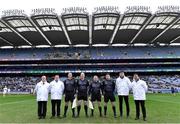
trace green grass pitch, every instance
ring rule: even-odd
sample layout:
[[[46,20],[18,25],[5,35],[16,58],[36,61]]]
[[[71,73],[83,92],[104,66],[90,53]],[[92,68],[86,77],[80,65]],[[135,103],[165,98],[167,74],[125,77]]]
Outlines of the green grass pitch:
[[[116,118],[113,117],[113,114],[110,103],[108,103],[108,114],[106,118],[102,117],[99,117],[99,113],[96,105],[94,116],[95,117],[92,117],[86,118],[84,114],[84,110],[82,106],[80,117],[78,118],[72,118],[71,115],[71,111],[72,110],[68,109],[68,113],[66,118],[58,119],[59,118],[51,119],[50,120],[51,112],[51,105],[49,100],[48,104],[47,117],[43,120],[38,120],[37,115],[37,106],[35,96],[31,95],[7,95],[6,97],[2,97],[2,94],[0,97],[0,123],[144,123],[143,119],[142,121],[142,116],[139,121],[134,120],[135,116],[135,107],[132,95],[130,95],[130,118],[126,119],[125,115],[121,120],[120,117]],[[148,94],[147,97],[146,105],[147,113],[147,122],[145,123],[180,123],[180,94],[176,94],[176,96],[172,96],[171,94]],[[117,114],[119,117],[119,113],[118,100],[116,97],[116,106]],[[61,111],[61,115],[63,114],[64,106],[64,101],[62,101]],[[125,103],[124,105],[124,116],[125,114]]]

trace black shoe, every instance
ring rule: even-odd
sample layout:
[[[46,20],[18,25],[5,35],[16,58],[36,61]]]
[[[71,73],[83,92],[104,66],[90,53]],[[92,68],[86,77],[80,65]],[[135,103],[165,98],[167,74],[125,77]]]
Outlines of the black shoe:
[[[39,115],[38,119],[42,119],[41,115],[40,117]]]
[[[145,121],[147,121],[147,119],[145,118],[142,119]]]
[[[54,119],[55,117],[56,116],[51,116],[50,119]]]
[[[137,118],[136,116],[135,120],[139,120],[138,116]]]

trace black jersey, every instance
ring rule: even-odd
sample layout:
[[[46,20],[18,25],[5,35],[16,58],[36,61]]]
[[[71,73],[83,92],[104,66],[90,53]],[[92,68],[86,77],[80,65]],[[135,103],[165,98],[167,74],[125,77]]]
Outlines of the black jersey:
[[[64,82],[64,91],[65,95],[67,93],[75,93],[75,87],[76,83],[74,79],[69,80],[71,79],[66,79]]]
[[[102,91],[102,83],[99,81],[96,82],[94,81],[90,84],[89,89],[89,96],[91,94],[100,95]]]
[[[105,80],[102,82],[103,88],[103,94],[110,93],[114,93],[115,89],[115,82],[112,80]]]
[[[78,92],[78,94],[86,94],[87,96],[89,84],[88,80],[84,79],[84,80],[79,79],[76,84],[76,88]]]

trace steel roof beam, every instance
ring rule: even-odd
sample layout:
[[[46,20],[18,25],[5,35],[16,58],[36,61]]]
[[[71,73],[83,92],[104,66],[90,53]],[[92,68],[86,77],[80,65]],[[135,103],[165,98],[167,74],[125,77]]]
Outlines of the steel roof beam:
[[[64,24],[60,16],[58,16],[58,18],[60,22],[62,29],[64,32],[66,37],[69,44],[70,45],[72,45],[72,43],[66,29]]]
[[[155,41],[161,36],[168,30],[175,24],[180,20],[180,18],[178,16],[177,19],[168,26],[159,34],[152,40],[149,42],[152,43]]]
[[[118,21],[116,25],[114,26],[116,26],[112,35],[112,36],[109,41],[109,45],[111,45],[112,44],[115,37],[119,29],[121,23],[124,16],[124,14],[120,16]]]
[[[32,17],[28,17],[29,20],[33,25],[36,29],[42,36],[47,42],[49,45],[53,45],[52,44],[49,40],[39,28],[33,21],[31,18]]]
[[[0,37],[0,39],[9,44],[13,46],[13,44],[7,40],[2,37]]]
[[[9,28],[16,34],[20,37],[27,43],[30,45],[32,45],[27,39],[18,32],[12,27],[9,25],[3,20],[0,21],[7,26]]]
[[[149,23],[155,16],[156,15],[152,15],[141,28],[138,32],[133,38],[130,42],[131,45],[142,32]]]
[[[92,45],[92,15],[89,15],[89,44]]]

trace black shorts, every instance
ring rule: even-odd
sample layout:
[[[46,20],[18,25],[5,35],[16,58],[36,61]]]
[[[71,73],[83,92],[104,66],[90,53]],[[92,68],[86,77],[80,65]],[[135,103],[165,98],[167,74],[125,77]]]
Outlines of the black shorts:
[[[78,100],[82,100],[87,101],[88,99],[88,98],[87,94],[78,94],[77,97]]]
[[[72,103],[74,99],[74,93],[65,93],[65,102],[71,101]]]
[[[101,102],[101,95],[99,94],[92,94],[91,96],[91,100],[92,102],[96,101]]]
[[[110,99],[111,102],[115,102],[115,97],[113,93],[109,93],[111,94],[105,94],[104,97],[104,102],[106,102],[107,103]]]

